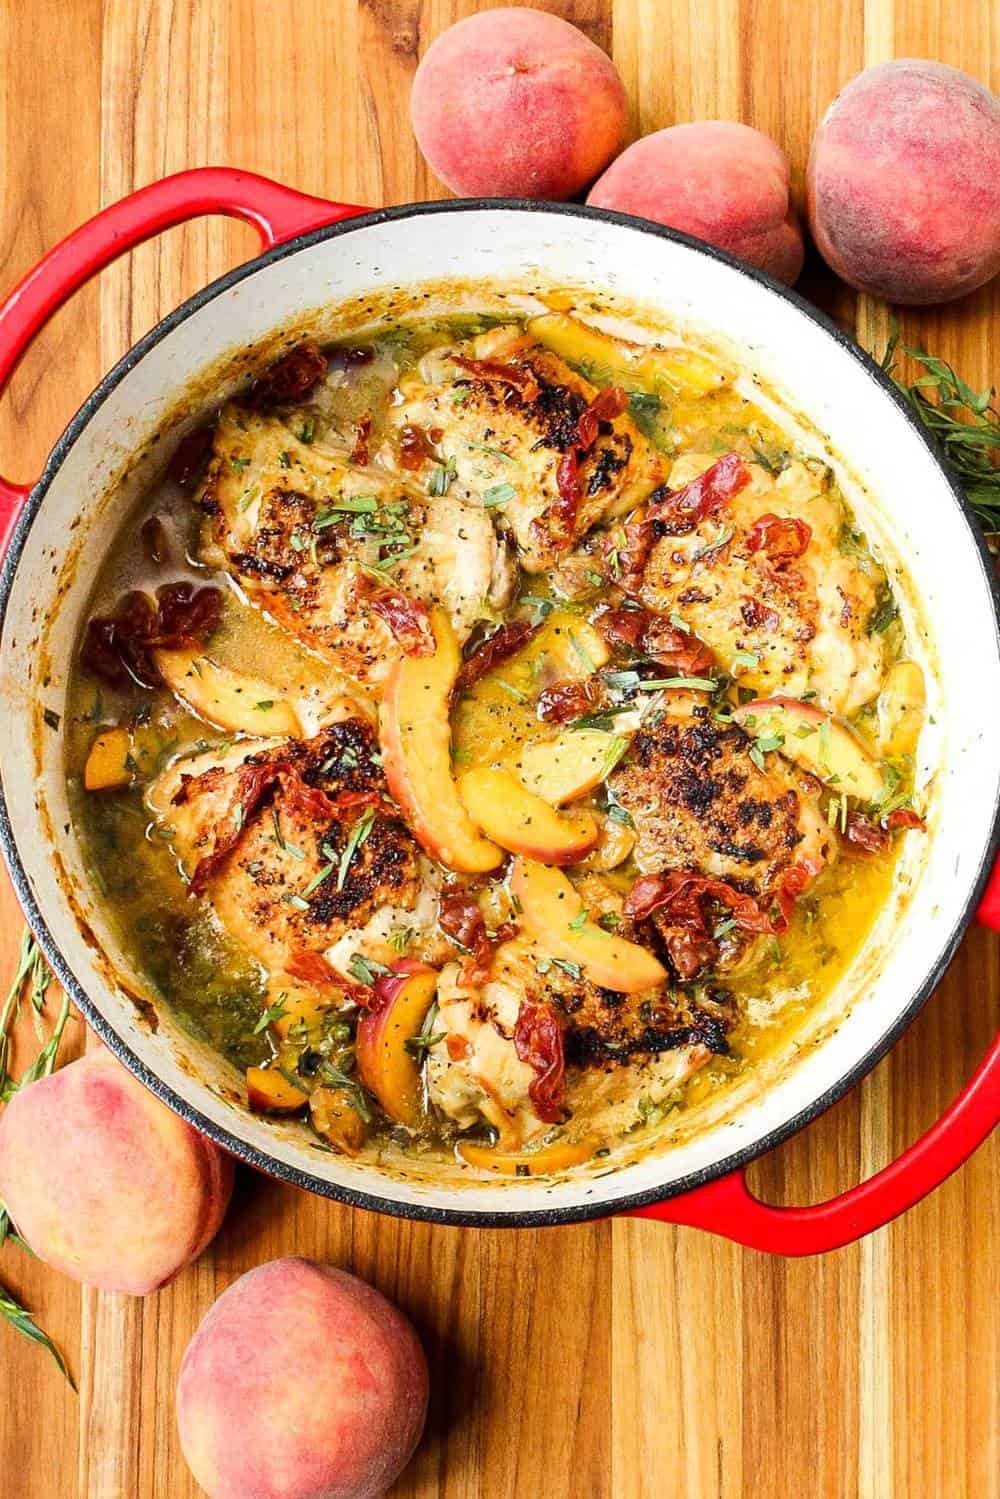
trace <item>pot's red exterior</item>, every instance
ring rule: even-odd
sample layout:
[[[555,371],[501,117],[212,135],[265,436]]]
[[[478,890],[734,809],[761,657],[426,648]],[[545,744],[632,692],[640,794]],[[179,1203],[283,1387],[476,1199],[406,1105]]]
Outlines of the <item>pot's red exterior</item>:
[[[1000,1035],[979,1068],[942,1118],[902,1156],[864,1183],[827,1202],[803,1208],[774,1208],[751,1195],[741,1170],[682,1195],[637,1211],[633,1216],[698,1227],[757,1249],[792,1256],[814,1254],[841,1247],[890,1222],[939,1185],[968,1158],[1000,1121]],[[218,213],[239,218],[257,227],[264,249],[366,210],[305,195],[255,174],[227,168],[202,168],[165,178],[108,207],[66,238],[28,273],[0,307],[0,394],[27,347],[55,310],[90,277],[125,252],[161,231],[201,215]],[[0,559],[31,487],[0,479]],[[1000,869],[997,865],[981,905],[978,919],[1000,932]]]

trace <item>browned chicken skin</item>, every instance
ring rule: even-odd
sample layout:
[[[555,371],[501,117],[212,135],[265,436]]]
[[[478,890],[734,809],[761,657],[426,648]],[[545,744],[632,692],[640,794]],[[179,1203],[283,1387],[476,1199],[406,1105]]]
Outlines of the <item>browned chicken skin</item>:
[[[420,884],[417,845],[387,797],[371,728],[361,720],[349,719],[329,726],[309,741],[289,740],[251,754],[244,743],[222,756],[210,751],[195,761],[177,763],[162,774],[148,798],[163,825],[174,830],[173,846],[193,887],[209,899],[223,927],[272,973],[294,972],[305,954],[322,954],[350,929],[362,926],[383,906],[413,906]],[[257,777],[255,801],[248,792],[248,782]]]
[[[775,753],[768,756],[762,771],[750,756],[754,743],[737,725],[716,722],[706,707],[682,718],[668,717],[635,735],[628,758],[608,778],[609,791],[633,818],[637,831],[636,860],[643,873],[685,869],[728,883],[764,903],[772,896],[793,864],[807,865],[814,874],[835,855],[835,837],[819,809],[816,784],[795,775]]]
[[[546,571],[603,517],[633,508],[666,476],[664,462],[624,412],[600,421],[595,437],[575,463],[578,501],[568,515],[561,502],[567,476],[559,470],[576,452],[580,419],[599,391],[555,354],[515,327],[499,327],[449,351],[436,351],[423,379],[408,377],[400,384],[405,401],[391,412],[393,422],[436,434],[438,457],[453,464],[458,487],[493,506],[498,523],[514,534],[522,566],[531,574]]]

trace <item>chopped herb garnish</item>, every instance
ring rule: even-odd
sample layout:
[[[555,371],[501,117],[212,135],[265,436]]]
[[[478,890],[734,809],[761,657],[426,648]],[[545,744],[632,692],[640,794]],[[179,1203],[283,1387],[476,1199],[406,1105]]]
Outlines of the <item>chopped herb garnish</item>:
[[[591,673],[596,672],[596,664],[574,631],[570,630],[569,635],[570,642],[577,656],[586,670]]]
[[[306,899],[313,894],[318,887],[330,876],[336,866],[334,861],[330,861],[320,869],[311,881],[300,892],[303,899]]]
[[[305,421],[298,435],[299,441],[306,445],[311,445],[314,440],[315,434],[315,423],[310,419]]]
[[[741,666],[750,669],[754,669],[758,667],[760,663],[760,659],[759,654],[752,652],[742,651],[738,651],[733,654],[731,665],[737,667]]]
[[[529,700],[525,694],[511,684],[496,676],[494,680],[497,686],[521,703],[527,703]]]
[[[714,679],[703,677],[694,677],[679,676],[675,677],[642,680],[639,685],[641,691],[653,691],[665,689],[683,688],[715,692],[720,684]]]
[[[366,958],[360,953],[354,953],[348,965],[348,973],[363,984],[369,987],[373,986],[377,977],[392,974],[392,969],[371,958]]]
[[[517,489],[510,483],[504,483],[487,488],[483,494],[483,503],[485,508],[490,509],[502,506],[517,495]]]
[[[581,908],[580,912],[568,923],[568,929],[574,932],[582,930],[589,920],[589,915],[586,908]]]
[[[627,809],[623,806],[615,802],[608,804],[607,811],[607,815],[609,819],[631,828],[635,827],[634,819]]]
[[[445,464],[436,466],[432,472],[428,484],[428,491],[430,495],[438,497],[444,496],[447,492],[457,475],[457,470],[454,456],[449,456]]]
[[[577,980],[581,980],[583,971],[581,965],[575,962],[559,958],[553,958],[552,963],[573,978]]]
[[[343,890],[350,865],[357,851],[369,837],[377,815],[374,808],[369,807],[365,809],[352,828],[340,860],[337,878],[337,890]]]
[[[485,452],[502,460],[509,463],[515,463],[515,458],[498,448],[467,438],[461,439],[471,448]]]
[[[878,591],[876,604],[869,615],[866,626],[867,634],[884,634],[898,617],[899,610],[894,596],[887,584],[883,584]]]
[[[286,450],[282,450],[278,456],[280,465],[285,468],[289,468],[291,465],[291,458],[289,454]]]
[[[265,699],[263,700],[259,700],[254,706],[259,710],[264,711],[268,711],[274,707],[274,699]]]
[[[541,597],[524,595],[517,601],[520,605],[530,607],[533,612],[533,622],[536,626],[551,614],[556,607],[555,602],[551,599]]]
[[[305,911],[309,910],[309,902],[298,894],[290,893],[284,897],[287,902],[297,910],[301,911]]]
[[[433,1027],[438,1013],[438,1007],[436,1002],[432,1002],[423,1021],[420,1031],[416,1036],[407,1039],[404,1043],[405,1049],[421,1061],[429,1050],[445,1038],[447,1032],[443,1031],[434,1033]]]
[[[230,458],[231,467],[238,472],[242,472],[249,466],[250,458]]]
[[[269,1026],[284,1018],[289,1012],[282,1003],[283,996],[278,1001],[263,1012],[253,1030],[254,1035],[260,1034]]]

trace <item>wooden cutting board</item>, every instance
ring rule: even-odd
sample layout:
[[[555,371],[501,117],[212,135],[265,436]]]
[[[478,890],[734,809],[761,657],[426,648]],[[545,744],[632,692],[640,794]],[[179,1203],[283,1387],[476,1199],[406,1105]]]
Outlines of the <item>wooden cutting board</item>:
[[[891,1228],[827,1258],[789,1264],[655,1223],[615,1222],[540,1232],[445,1230],[354,1212],[247,1174],[214,1248],[169,1290],[143,1303],[77,1289],[8,1246],[0,1253],[0,1279],[23,1297],[65,1349],[81,1390],[74,1396],[43,1352],[0,1324],[0,1480],[11,1499],[187,1499],[196,1493],[176,1444],[172,1391],[184,1345],[213,1298],[243,1270],[282,1253],[324,1257],[371,1278],[415,1317],[434,1368],[429,1436],[395,1494],[485,1499],[705,1499],[709,1496],[869,1496],[873,1499],[992,1499],[998,1488],[1000,1145],[995,1139],[936,1195]],[[377,205],[440,196],[408,129],[408,86],[422,48],[450,21],[477,8],[469,0],[0,0],[0,145],[4,196],[0,219],[0,285],[4,290],[68,229],[130,190],[178,168],[223,162],[270,174],[312,193]],[[565,0],[551,5],[612,52],[629,89],[638,132],[704,116],[742,119],[774,134],[790,152],[799,194],[812,130],[839,86],[864,65],[897,55],[940,57],[1000,89],[1000,13],[987,0]],[[816,1201],[874,1171],[930,1124],[972,1070],[1000,1019],[998,941],[981,930],[968,937],[945,983],[890,1058],[831,1112],[752,1171],[756,1190],[781,1203]],[[146,246],[75,299],[24,363],[0,412],[0,467],[32,479],[62,424],[109,364],[174,303],[256,248],[248,230],[208,220]],[[953,307],[904,317],[904,336],[953,361],[974,386],[1000,379],[1000,282]],[[846,292],[813,264],[803,288],[871,347],[885,342],[886,310]],[[0,988],[13,970],[20,915],[5,884],[0,894]],[[76,1021],[65,1055],[83,1044]]]

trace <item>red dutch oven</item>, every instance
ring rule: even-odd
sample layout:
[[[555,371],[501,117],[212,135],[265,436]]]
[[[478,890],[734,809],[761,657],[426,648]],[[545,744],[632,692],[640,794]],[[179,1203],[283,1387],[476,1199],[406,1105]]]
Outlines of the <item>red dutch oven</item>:
[[[744,1166],[830,1106],[878,1061],[925,1002],[974,915],[1000,930],[1000,881],[990,883],[1000,801],[1000,651],[992,564],[957,486],[892,385],[851,340],[792,292],[697,241],[644,221],[586,207],[492,200],[425,204],[372,212],[311,197],[249,173],[213,167],[165,178],[99,213],[44,257],[0,305],[0,390],[51,313],[102,266],[162,230],[210,212],[238,217],[258,229],[263,253],[191,298],[142,339],[101,383],[69,424],[34,487],[0,480],[0,676],[5,706],[0,732],[0,840],[19,899],[57,977],[103,1040],[158,1095],[234,1155],[267,1172],[349,1203],[438,1222],[527,1225],[566,1223],[622,1211],[699,1227],[766,1251],[805,1255],[839,1247],[885,1224],[941,1183],[982,1142],[1000,1117],[1000,1038],[946,1114],[909,1150],[868,1181],[824,1204],[802,1208],[769,1207],[748,1192]],[[262,1121],[247,1110],[234,1073],[179,1029],[162,1007],[153,1026],[142,985],[105,921],[71,829],[59,735],[50,726],[63,708],[67,668],[96,572],[126,505],[197,417],[195,392],[235,385],[275,334],[286,328],[355,329],[374,295],[380,309],[401,312],[419,288],[424,312],[459,282],[486,295],[497,288],[581,287],[644,308],[672,324],[723,332],[753,378],[771,384],[826,445],[870,535],[901,563],[913,587],[912,633],[926,653],[935,728],[921,771],[929,809],[928,829],[867,945],[831,1000],[834,1020],[755,1096],[679,1144],[555,1181],[475,1182],[456,1169],[402,1176],[311,1150],[305,1129]]]

